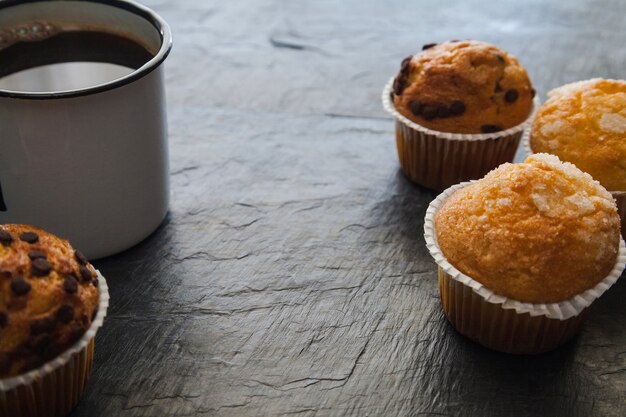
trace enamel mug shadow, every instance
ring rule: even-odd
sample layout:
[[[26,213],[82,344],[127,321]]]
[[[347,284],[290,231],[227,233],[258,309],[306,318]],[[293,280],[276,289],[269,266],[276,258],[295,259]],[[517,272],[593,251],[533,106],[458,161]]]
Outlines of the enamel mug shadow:
[[[89,30],[108,31],[132,39],[150,51],[151,58],[128,74],[105,83],[68,90],[28,91],[0,89],[0,223],[22,223],[36,225],[69,240],[91,259],[104,257],[124,250],[140,242],[157,228],[167,214],[169,199],[169,171],[165,97],[163,83],[163,63],[171,48],[171,35],[168,25],[151,10],[130,1],[107,0],[71,1],[51,1],[1,2],[0,9],[0,31],[48,25],[53,33],[64,33],[67,22],[71,22],[68,31],[76,29],[77,25],[88,23]],[[81,58],[67,57],[55,59],[49,57],[37,65],[65,62]],[[2,67],[2,47],[0,43],[0,67]],[[32,15],[38,16],[33,24]]]

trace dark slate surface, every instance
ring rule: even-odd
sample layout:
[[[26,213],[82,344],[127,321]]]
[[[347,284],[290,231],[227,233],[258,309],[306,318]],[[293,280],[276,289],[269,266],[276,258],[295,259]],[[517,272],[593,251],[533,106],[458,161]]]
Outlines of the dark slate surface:
[[[476,416],[624,416],[626,409],[626,283],[620,282],[596,304],[579,338],[555,352],[530,358],[493,353],[459,336],[446,322],[439,304],[435,267],[423,243],[422,224],[426,207],[435,194],[408,182],[400,173],[394,148],[392,120],[381,110],[380,91],[403,57],[419,50],[422,44],[456,37],[488,40],[515,54],[528,69],[542,98],[549,89],[564,83],[596,76],[624,78],[626,2],[610,1],[527,2],[326,0],[314,1],[242,0],[236,1],[145,1],[172,24],[176,43],[167,65],[171,159],[172,200],[170,214],[161,228],[143,243],[121,255],[94,262],[110,282],[112,301],[107,321],[97,337],[95,366],[86,394],[72,416],[343,416],[347,415]]]

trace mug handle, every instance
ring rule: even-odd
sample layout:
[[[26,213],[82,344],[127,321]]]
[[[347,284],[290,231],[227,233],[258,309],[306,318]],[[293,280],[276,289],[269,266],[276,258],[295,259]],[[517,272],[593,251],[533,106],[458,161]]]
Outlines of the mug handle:
[[[0,183],[0,211],[5,212],[7,211],[7,208],[4,199],[3,195],[1,181]]]

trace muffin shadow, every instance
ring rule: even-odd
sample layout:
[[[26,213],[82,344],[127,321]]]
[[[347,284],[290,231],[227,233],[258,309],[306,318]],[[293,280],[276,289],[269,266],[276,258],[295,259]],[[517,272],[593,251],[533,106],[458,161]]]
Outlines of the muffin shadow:
[[[452,326],[448,326],[448,337],[452,338],[457,345],[456,357],[465,371],[459,375],[458,385],[463,388],[458,389],[459,402],[466,404],[470,404],[484,415],[502,415],[513,405],[518,407],[519,415],[566,415],[570,416],[583,415],[592,415],[593,399],[584,397],[584,386],[591,383],[582,365],[577,363],[576,359],[580,336],[575,337],[558,349],[545,353],[533,355],[516,355],[498,352],[485,348],[456,332]],[[536,400],[530,404],[527,400],[530,395]],[[574,398],[570,397],[579,391],[581,395]]]

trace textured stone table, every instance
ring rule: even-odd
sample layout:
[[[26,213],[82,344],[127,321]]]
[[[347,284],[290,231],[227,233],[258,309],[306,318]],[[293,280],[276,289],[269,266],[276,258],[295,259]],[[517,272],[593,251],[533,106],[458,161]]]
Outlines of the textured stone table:
[[[555,352],[533,357],[513,356],[491,352],[458,335],[446,321],[439,305],[435,265],[427,253],[422,235],[423,215],[435,193],[411,184],[398,170],[392,122],[380,105],[381,89],[403,58],[428,43],[457,37],[488,40],[515,54],[526,66],[542,99],[551,87],[594,76],[625,78],[626,3],[617,1],[522,2],[358,0],[322,1],[241,0],[237,1],[145,0],[172,25],[176,44],[167,65],[172,197],[170,213],[161,228],[140,245],[120,255],[94,262],[110,282],[112,302],[104,328],[97,335],[95,368],[85,395],[71,416],[398,416],[625,416],[626,407],[626,279],[597,302],[579,338]]]

